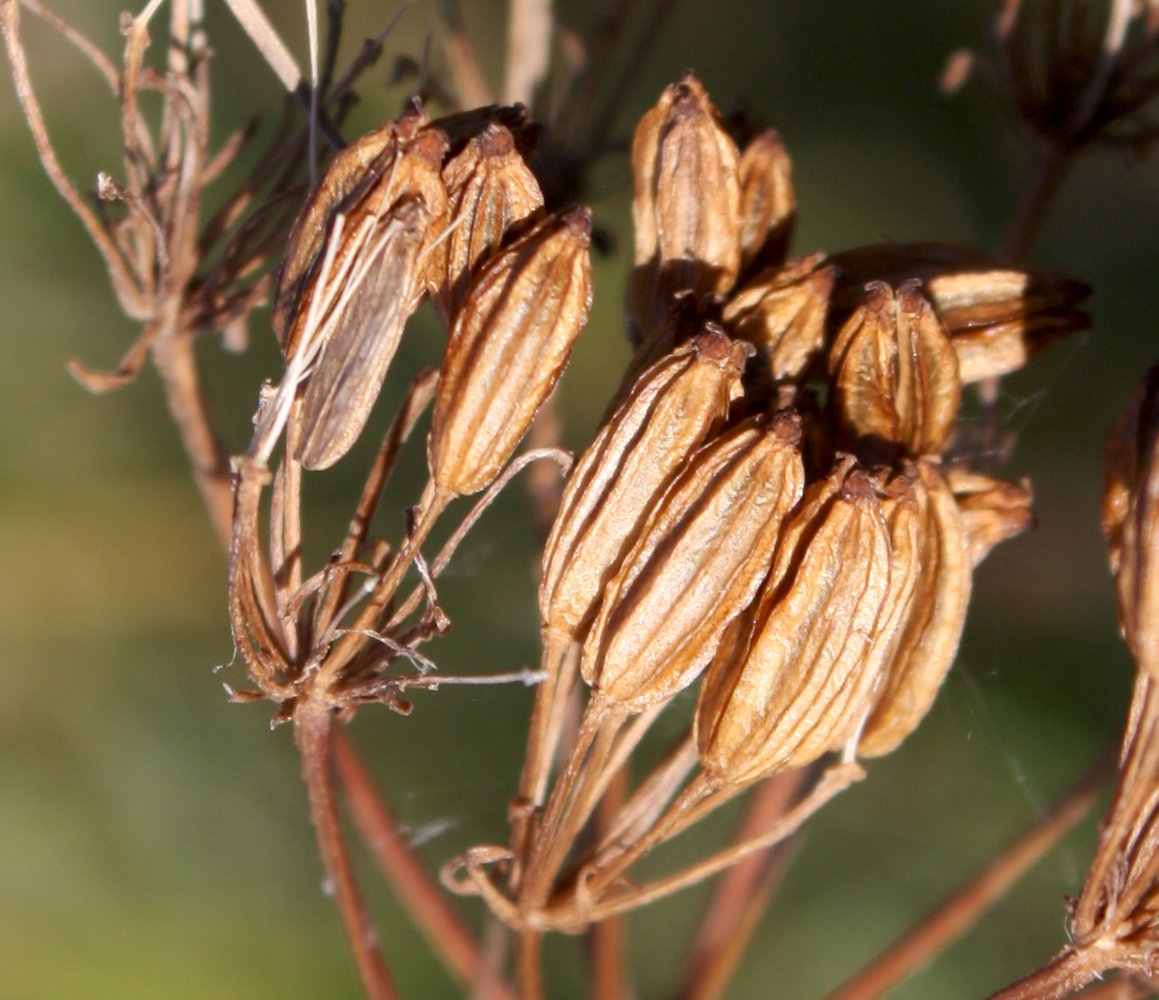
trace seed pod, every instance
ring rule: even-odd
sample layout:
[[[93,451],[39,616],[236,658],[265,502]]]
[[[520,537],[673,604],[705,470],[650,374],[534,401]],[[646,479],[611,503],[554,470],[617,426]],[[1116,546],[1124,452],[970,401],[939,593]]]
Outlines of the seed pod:
[[[835,407],[854,438],[872,436],[899,444],[910,455],[936,454],[944,447],[956,418],[960,394],[956,355],[940,322],[914,283],[902,284],[895,297],[888,285],[878,281],[867,285],[868,299],[842,327],[830,354],[830,369],[835,381]]]
[[[762,272],[731,298],[724,310],[723,321],[733,334],[755,344],[761,357],[766,359],[771,376],[775,381],[797,378],[823,346],[829,298],[836,276],[836,269],[825,263],[825,254],[815,254],[777,269]]]
[[[443,362],[430,435],[429,460],[434,479],[440,488],[460,496],[479,492],[494,480],[527,430],[537,410],[551,392],[568,359],[572,345],[586,323],[591,303],[590,214],[587,209],[576,209],[544,219],[488,262],[471,286],[451,332]]]
[[[671,483],[689,456],[723,423],[732,394],[739,385],[749,346],[732,340],[719,331],[711,328],[644,371],[578,462],[563,493],[560,510],[545,548],[539,595],[541,613],[546,627],[577,637],[587,625],[614,569],[638,534],[648,510]]]
[[[921,585],[916,588],[899,624],[877,699],[859,741],[858,752],[866,756],[880,756],[893,750],[913,731],[928,712],[954,660],[964,626],[972,579],[966,535],[961,517],[947,483],[933,464],[923,461],[917,465],[913,493],[917,503],[917,564],[921,573]],[[890,527],[895,559],[898,547],[897,537]]]
[[[449,327],[462,304],[468,283],[478,265],[497,249],[511,226],[527,218],[543,205],[543,196],[533,175],[516,148],[513,134],[499,122],[491,122],[477,135],[470,139],[442,170],[448,196],[448,209],[440,224],[432,227],[429,243],[431,248],[425,278],[437,310]]]
[[[749,274],[761,268],[778,267],[783,263],[795,220],[797,204],[791,177],[791,161],[777,131],[768,128],[751,140],[740,155],[738,167],[740,188],[741,248],[741,269]]]
[[[915,277],[923,282],[926,294],[950,336],[959,360],[959,376],[963,385],[1015,371],[1057,339],[1088,326],[1090,318],[1076,308],[1089,294],[1089,286],[1057,273],[1011,267],[998,264],[977,250],[945,244],[875,244],[835,254],[832,258],[843,274],[835,294],[836,312],[852,307],[866,281],[879,279],[895,285]]]
[[[405,322],[417,304],[419,295],[419,254],[432,220],[445,212],[446,196],[439,173],[446,140],[438,131],[424,130],[404,140],[415,123],[407,121],[397,126],[392,155],[380,173],[377,160],[372,171],[378,178],[364,193],[348,196],[337,210],[346,216],[327,274],[311,265],[303,275],[304,286],[293,306],[286,304],[284,348],[288,359],[305,350],[314,355],[305,386],[302,411],[303,431],[295,457],[308,469],[326,469],[346,453],[364,428],[400,340]],[[320,242],[319,258],[327,257],[326,244],[339,216],[334,215],[328,223],[327,241],[313,225],[318,206],[312,202],[303,215],[300,239],[287,258],[297,274],[305,245]],[[289,320],[292,307],[298,314]]]
[[[1104,495],[1103,525],[1108,541],[1116,585],[1121,626],[1126,641],[1140,668],[1159,679],[1159,494],[1159,366],[1149,371],[1111,434],[1106,451],[1106,487]]]
[[[851,732],[868,707],[865,694],[877,679],[862,672],[881,668],[868,660],[890,580],[890,542],[879,501],[869,477],[845,458],[827,479],[813,484],[785,526],[773,567],[756,603],[756,622],[746,645],[712,662],[703,682],[694,722],[701,767],[721,784],[746,784],[780,769],[804,765],[818,758]]]
[[[949,466],[944,473],[960,513],[971,568],[978,566],[995,546],[1026,531],[1034,523],[1031,508],[1033,496],[1029,481],[1024,479],[1020,484],[1009,483],[956,466]]]
[[[740,194],[737,148],[722,126],[718,114],[699,81],[688,73],[681,82],[666,88],[657,105],[643,116],[635,133],[632,150],[634,185],[635,267],[629,283],[627,309],[635,344],[664,316],[674,295],[688,290],[697,296],[722,295],[734,284],[740,265]]]
[[[604,597],[584,645],[581,667],[584,678],[601,695],[633,711],[664,701],[691,683],[713,655],[728,623],[748,605],[768,570],[783,518],[802,495],[804,474],[798,449],[799,429],[796,419],[778,414],[770,423],[752,418],[697,451],[666,495],[654,506],[638,538],[607,585]]]

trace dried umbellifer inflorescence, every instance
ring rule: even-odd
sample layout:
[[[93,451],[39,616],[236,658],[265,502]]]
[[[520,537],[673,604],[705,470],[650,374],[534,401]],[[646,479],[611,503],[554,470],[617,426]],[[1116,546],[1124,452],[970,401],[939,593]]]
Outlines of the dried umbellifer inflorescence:
[[[447,201],[441,173],[447,138],[429,127],[423,114],[416,111],[362,139],[332,162],[295,225],[281,272],[273,323],[289,362],[304,351],[306,368],[302,428],[295,455],[308,469],[325,469],[344,456],[361,434],[398,347],[406,321],[417,305],[423,290],[420,255],[433,222],[446,213]]]
[[[712,656],[728,623],[748,605],[769,568],[782,520],[802,495],[804,473],[798,449],[799,427],[793,416],[779,415],[767,422],[754,418],[694,452],[678,480],[653,507],[636,541],[607,585],[598,614],[585,641],[581,668],[584,678],[599,696],[636,711],[668,698],[692,682]]]
[[[689,459],[690,454],[723,425],[731,399],[737,393],[748,350],[710,326],[688,344],[673,351],[642,373],[573,469],[561,501],[560,510],[545,548],[540,589],[540,610],[545,627],[578,638],[587,627],[612,574],[639,533],[645,517]]]
[[[813,484],[784,528],[772,570],[756,603],[754,627],[746,642],[737,644],[713,663],[702,684],[696,716],[696,738],[702,768],[721,783],[747,783],[781,769],[808,764],[846,739],[865,712],[881,661],[866,663],[891,588],[890,537],[878,495],[871,478],[851,460],[842,460],[829,479]],[[899,565],[898,585],[912,586],[905,573]]]
[[[467,300],[455,319],[444,357],[430,434],[430,467],[437,487],[455,495],[468,495],[484,489],[499,474],[563,371],[575,340],[586,324],[591,302],[590,213],[584,208],[546,217],[494,256],[468,287]]]
[[[669,299],[686,291],[697,297],[723,295],[735,281],[741,265],[741,196],[737,150],[700,82],[689,73],[682,81],[667,88],[656,107],[645,113],[636,130],[632,148],[634,179],[633,217],[635,232],[635,266],[630,280],[627,309],[636,343],[666,314]]]

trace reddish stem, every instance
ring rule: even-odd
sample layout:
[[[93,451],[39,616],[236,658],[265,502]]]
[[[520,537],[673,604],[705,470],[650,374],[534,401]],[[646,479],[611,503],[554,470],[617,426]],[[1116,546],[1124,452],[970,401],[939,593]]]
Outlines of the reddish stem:
[[[312,820],[327,877],[332,886],[351,952],[354,956],[363,988],[369,1000],[400,1000],[378,946],[377,936],[362,899],[341,831],[331,766],[332,720],[330,707],[314,698],[300,703],[294,717],[296,742],[300,753]]]
[[[489,981],[489,963],[463,925],[452,907],[398,833],[395,821],[375,786],[356,749],[340,728],[332,734],[332,750],[352,818],[386,878],[398,893],[411,916],[449,969],[464,987],[471,989],[478,1000],[514,1000],[514,991],[505,983]]]
[[[1059,1000],[1083,988],[1106,969],[1113,966],[1112,956],[1108,953],[1106,962],[1093,962],[1089,950],[1077,951],[1068,948],[1042,967],[1015,983],[991,995],[987,1000]]]

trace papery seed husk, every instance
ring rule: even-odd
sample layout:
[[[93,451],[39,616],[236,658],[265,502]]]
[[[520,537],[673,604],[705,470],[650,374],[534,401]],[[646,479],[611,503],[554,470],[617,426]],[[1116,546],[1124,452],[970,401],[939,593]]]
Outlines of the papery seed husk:
[[[836,314],[855,307],[863,284],[876,278],[896,285],[910,279],[922,280],[926,294],[949,334],[959,359],[959,376],[963,384],[1006,374],[1019,368],[1060,337],[1089,326],[1089,318],[1076,308],[1089,294],[1089,286],[1061,274],[1001,264],[972,248],[931,243],[869,245],[834,254],[832,258],[843,274],[834,295]]]
[[[796,419],[779,414],[770,421],[752,418],[699,450],[662,500],[654,506],[636,541],[609,582],[595,620],[584,644],[581,667],[585,680],[600,695],[634,712],[667,699],[691,683],[712,657],[729,622],[748,605],[768,571],[783,518],[802,495],[804,473],[797,445],[800,431]]]
[[[1140,668],[1159,679],[1159,366],[1149,371],[1111,433],[1105,453],[1106,482],[1103,511],[1103,527],[1107,537],[1118,600],[1120,621],[1124,637]]]
[[[876,757],[894,750],[917,726],[929,710],[955,658],[965,621],[972,581],[972,570],[963,522],[947,483],[933,463],[919,462],[914,489],[918,514],[918,563],[921,578],[897,630],[897,641],[888,660],[875,705],[858,742],[858,753]],[[891,533],[896,553],[896,536]]]
[[[956,418],[960,396],[957,358],[942,323],[914,284],[903,284],[896,294],[883,282],[872,282],[866,288],[867,300],[842,327],[830,354],[830,370],[835,380],[835,407],[854,437],[874,437],[901,445],[909,455],[937,454],[944,447]]]
[[[273,327],[280,344],[285,350],[300,313],[300,303],[311,278],[321,263],[326,238],[337,212],[351,210],[381,178],[383,172],[391,163],[398,144],[397,126],[392,122],[369,133],[336,154],[318,185],[314,188],[291,230],[285,255],[279,269],[272,318]]]
[[[775,381],[798,378],[823,347],[829,298],[836,276],[836,269],[826,264],[825,254],[815,254],[779,268],[762,272],[731,297],[724,310],[723,321],[731,333],[752,343],[766,360],[771,378]]]
[[[449,327],[460,308],[470,279],[477,266],[498,249],[510,227],[528,218],[544,204],[538,183],[517,149],[512,133],[500,123],[491,122],[450,159],[443,170],[443,178],[448,194],[448,211],[430,233],[431,250],[427,265],[427,281],[437,311]]]
[[[747,273],[783,264],[795,221],[797,203],[791,176],[791,161],[777,130],[767,129],[759,134],[746,145],[739,158],[741,270]]]
[[[544,626],[577,637],[589,621],[611,575],[634,540],[652,504],[664,493],[692,452],[722,425],[744,368],[748,346],[732,340],[717,329],[708,329],[649,368],[638,378],[618,409],[611,415],[570,476],[553,529],[545,547],[539,597]]]
[[[488,262],[471,285],[451,332],[443,362],[430,435],[429,460],[434,479],[440,488],[460,496],[483,490],[498,476],[565,367],[573,344],[586,323],[591,304],[590,215],[588,209],[574,209],[542,220]]]
[[[1033,495],[1029,481],[1025,479],[1019,484],[1010,483],[958,466],[950,466],[943,470],[961,516],[968,554],[971,567],[977,567],[998,543],[1023,533],[1033,525],[1032,503]]]
[[[306,383],[302,412],[303,431],[296,456],[308,470],[327,469],[348,452],[364,428],[398,346],[406,320],[413,310],[416,291],[417,263],[432,213],[417,198],[407,198],[393,206],[369,238],[374,249],[367,255],[367,276],[354,288],[334,330],[323,345]]]
[[[637,343],[667,311],[673,295],[691,291],[695,296],[722,295],[734,284],[740,267],[740,195],[737,148],[720,123],[718,114],[698,80],[688,73],[680,83],[667,87],[657,105],[643,116],[634,135],[632,153],[634,181],[633,218],[635,230],[635,267],[629,282],[627,309],[633,341]]]
[[[877,494],[868,476],[845,459],[828,478],[810,485],[799,507],[787,521],[772,570],[757,600],[756,622],[748,643],[738,654],[714,660],[703,681],[694,723],[701,766],[720,783],[746,783],[787,767],[802,766],[820,757],[855,725],[868,706],[856,698],[875,679],[859,676],[868,655],[889,585],[889,537]]]

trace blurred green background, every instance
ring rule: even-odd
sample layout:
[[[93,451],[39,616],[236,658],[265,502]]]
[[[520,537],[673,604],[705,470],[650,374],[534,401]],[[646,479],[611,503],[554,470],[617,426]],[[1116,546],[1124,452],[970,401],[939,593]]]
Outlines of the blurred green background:
[[[225,571],[152,375],[109,397],[89,396],[64,371],[68,357],[111,369],[135,331],[115,306],[97,255],[42,173],[10,86],[0,86],[0,306],[8,361],[0,369],[0,624],[4,642],[0,713],[0,999],[357,997],[356,979],[320,875],[289,730],[268,731],[269,707],[228,705],[220,682],[243,686],[225,621]],[[1033,478],[1039,524],[1034,534],[1000,548],[980,570],[962,655],[934,711],[915,737],[814,822],[778,899],[763,922],[732,996],[811,998],[835,986],[1028,825],[1118,736],[1132,670],[1119,638],[1098,523],[1101,441],[1136,380],[1156,355],[1159,172],[1106,154],[1085,160],[1067,183],[1039,247],[1039,261],[1093,282],[1094,331],[1065,343],[1002,387],[1003,426],[1018,437],[1007,475]],[[678,4],[655,40],[617,119],[621,137],[665,85],[691,66],[723,109],[742,99],[781,132],[793,156],[800,208],[795,254],[883,240],[936,239],[996,247],[1030,170],[1029,150],[1013,121],[978,86],[945,100],[934,84],[947,53],[963,45],[987,48],[991,5],[900,1],[747,4]],[[470,843],[502,841],[530,693],[500,687],[421,694],[408,720],[368,707],[352,726],[400,818],[434,866]],[[455,629],[428,651],[446,672],[487,672],[532,664],[537,658],[531,547],[523,492],[514,488],[480,525],[441,590]],[[1046,958],[1065,942],[1063,896],[1078,890],[1093,839],[1093,820],[1056,851],[974,931],[895,995],[907,999],[980,997]],[[590,198],[619,249],[597,266],[597,310],[559,393],[569,444],[584,445],[628,355],[618,324],[628,234],[627,162],[619,157],[600,170]],[[99,170],[120,171],[115,105],[74,51],[25,17],[33,74],[68,176],[87,189]],[[220,138],[255,114],[281,106],[276,83],[220,3],[208,3]],[[694,891],[633,917],[628,928],[639,997],[669,996],[705,893]],[[203,344],[207,378],[231,448],[244,448],[259,381],[278,372],[262,312],[246,356]],[[439,998],[459,993],[368,867],[371,901],[404,996]],[[347,513],[364,449],[316,486],[313,540],[325,554]],[[115,54],[120,0],[57,0],[53,6]],[[503,46],[501,3],[466,4],[469,28],[494,75]],[[388,59],[369,75],[350,135],[397,111],[399,94],[387,87]],[[584,996],[577,943],[553,948],[551,997]],[[393,6],[349,0],[347,54],[391,17]],[[429,1],[406,12],[389,51],[416,53],[436,22]],[[263,4],[304,61],[304,7],[295,0]],[[435,356],[439,345],[429,323],[409,338],[396,365],[404,372]],[[382,531],[396,533],[409,485],[386,503]],[[590,14],[577,3],[560,7],[563,22],[582,25]]]

